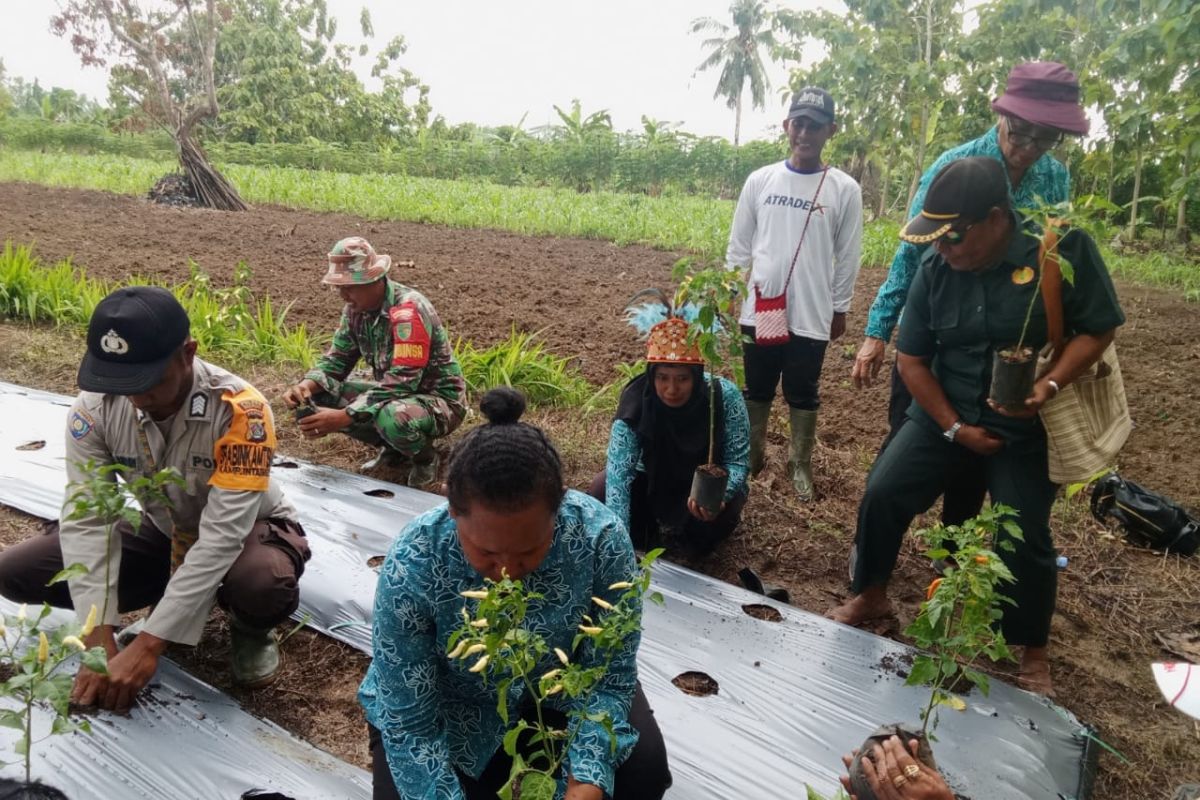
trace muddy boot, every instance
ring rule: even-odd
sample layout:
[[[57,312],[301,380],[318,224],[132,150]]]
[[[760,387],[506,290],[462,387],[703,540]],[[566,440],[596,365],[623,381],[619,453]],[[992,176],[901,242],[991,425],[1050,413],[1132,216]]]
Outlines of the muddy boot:
[[[749,466],[751,476],[756,477],[763,469],[765,462],[765,443],[771,406],[770,402],[747,400],[746,405],[749,417],[750,431]]]
[[[817,419],[817,411],[789,408],[790,443],[788,469],[791,473],[793,484],[802,502],[810,502],[814,497],[811,459],[815,438]]]
[[[400,469],[408,467],[411,463],[407,456],[392,448],[384,445],[379,450],[375,457],[363,463],[359,468],[361,473],[371,473],[389,469]]]
[[[231,647],[230,649],[231,669],[235,683],[243,687],[255,689],[265,687],[273,682],[279,669],[281,658],[276,636],[273,628],[264,629],[251,627],[231,614],[229,618]]]
[[[439,463],[437,453],[432,444],[428,444],[412,458],[412,466],[408,476],[407,485],[412,488],[424,489],[436,480]]]

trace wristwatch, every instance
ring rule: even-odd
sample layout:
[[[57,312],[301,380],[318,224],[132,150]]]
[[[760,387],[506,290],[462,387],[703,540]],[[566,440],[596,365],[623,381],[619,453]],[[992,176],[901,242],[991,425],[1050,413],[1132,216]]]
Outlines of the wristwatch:
[[[954,422],[952,426],[942,432],[943,437],[949,442],[953,443],[957,432],[963,427],[963,423],[961,420]]]

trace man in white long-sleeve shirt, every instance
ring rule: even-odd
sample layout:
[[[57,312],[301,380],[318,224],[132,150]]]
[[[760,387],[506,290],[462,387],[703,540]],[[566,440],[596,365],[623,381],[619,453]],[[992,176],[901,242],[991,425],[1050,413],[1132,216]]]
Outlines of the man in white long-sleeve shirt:
[[[861,257],[862,223],[861,187],[849,175],[821,161],[824,144],[836,131],[833,98],[823,89],[809,87],[795,93],[783,125],[791,151],[787,160],[758,169],[748,177],[737,203],[727,253],[727,267],[746,271],[748,292],[740,317],[743,332],[754,339],[756,331],[756,301],[785,295],[787,336],[778,344],[747,343],[744,356],[747,405],[751,423],[750,467],[753,475],[762,470],[769,411],[781,378],[790,421],[789,472],[801,501],[813,499],[812,455],[819,405],[819,378],[827,344],[843,335]]]
[[[106,550],[106,526],[96,517],[73,518],[69,487],[60,523],[47,525],[47,532],[0,553],[0,593],[11,600],[74,607],[82,620],[94,605],[103,615],[85,643],[108,650],[108,676],[80,668],[72,698],[79,703],[124,710],[154,675],[159,657],[170,643],[197,644],[215,600],[230,613],[232,671],[235,681],[250,688],[268,684],[278,671],[279,654],[273,628],[298,608],[298,581],[310,552],[294,510],[269,475],[276,441],[271,409],[260,393],[242,379],[197,358],[187,314],[168,290],[154,287],[131,287],[115,291],[98,304],[89,324],[88,347],[77,378],[82,391],[68,414],[65,442],[68,479],[72,485],[90,478],[85,466],[126,465],[131,480],[173,467],[183,483],[167,487],[168,504],[147,503],[138,529],[119,522]],[[137,636],[119,653],[114,635],[120,614],[156,604]],[[64,564],[84,564],[88,572],[63,584],[45,585]]]

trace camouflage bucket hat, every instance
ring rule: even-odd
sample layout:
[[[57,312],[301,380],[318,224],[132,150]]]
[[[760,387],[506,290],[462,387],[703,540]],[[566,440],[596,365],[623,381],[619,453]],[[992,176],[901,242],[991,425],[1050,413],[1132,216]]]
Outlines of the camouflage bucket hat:
[[[336,243],[328,256],[328,271],[322,279],[322,283],[336,286],[369,284],[384,277],[390,269],[392,261],[389,255],[378,255],[368,241],[361,237],[348,237]]]

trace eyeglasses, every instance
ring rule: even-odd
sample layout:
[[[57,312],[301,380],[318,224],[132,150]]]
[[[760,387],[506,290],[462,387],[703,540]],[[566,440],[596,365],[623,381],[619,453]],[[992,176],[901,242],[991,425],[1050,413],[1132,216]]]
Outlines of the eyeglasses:
[[[972,223],[960,229],[951,228],[946,231],[935,240],[935,243],[944,242],[950,246],[956,246],[962,243],[970,229],[974,227],[977,223]]]
[[[792,129],[798,132],[808,132],[813,133],[818,132],[823,129],[825,125],[807,117],[797,117],[789,121]]]
[[[1019,148],[1027,147],[1032,143],[1037,149],[1047,151],[1061,144],[1064,138],[1064,133],[1055,129],[1017,123],[1009,116],[1006,121],[1009,142]]]

